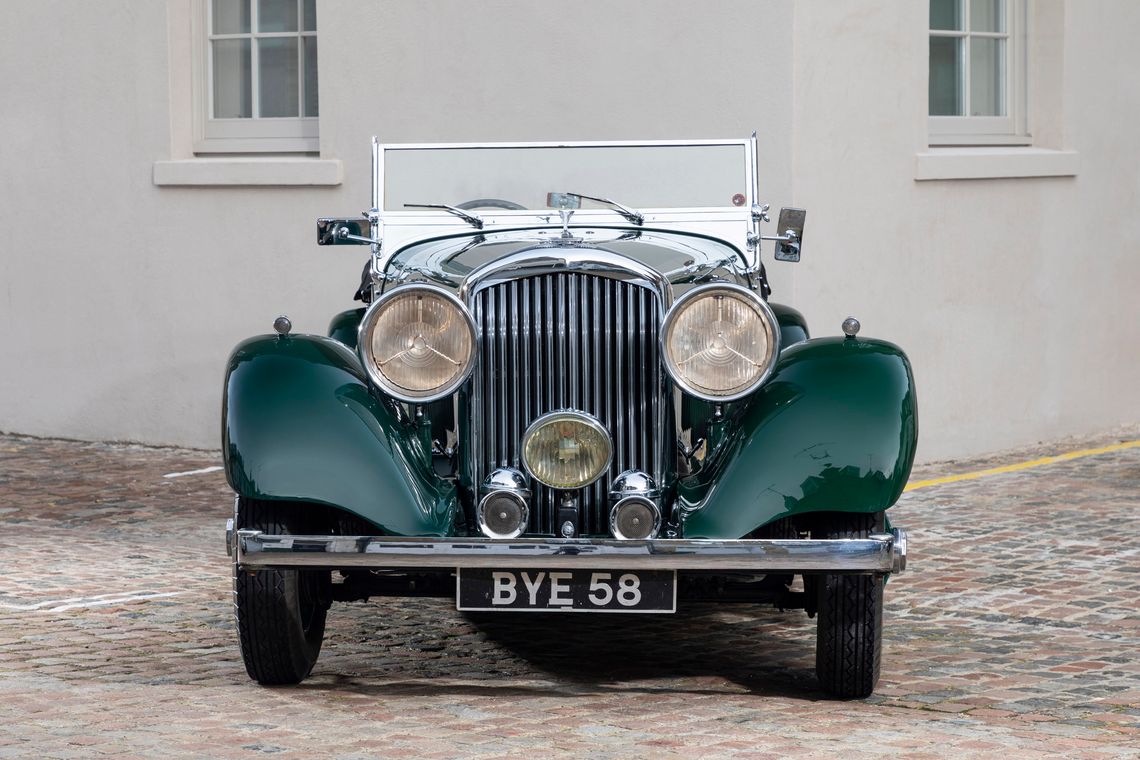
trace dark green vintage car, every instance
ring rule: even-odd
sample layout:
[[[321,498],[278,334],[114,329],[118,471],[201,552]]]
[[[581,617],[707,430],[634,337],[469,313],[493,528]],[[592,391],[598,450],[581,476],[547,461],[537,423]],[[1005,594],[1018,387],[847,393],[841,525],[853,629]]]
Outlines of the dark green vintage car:
[[[908,481],[917,439],[916,401],[910,362],[896,345],[859,336],[857,319],[843,322],[843,336],[812,338],[799,311],[770,301],[761,241],[772,241],[775,260],[799,260],[805,212],[784,208],[773,235],[760,234],[768,206],[758,203],[755,137],[743,140],[607,143],[373,146],[373,207],[362,216],[318,219],[318,243],[372,247],[357,298],[367,306],[334,316],[327,336],[293,334],[287,317],[275,321],[276,332],[238,344],[228,361],[223,408],[224,470],[238,498],[228,532],[241,648],[249,675],[262,684],[299,683],[317,660],[331,601],[429,593],[454,597],[460,610],[670,614],[687,601],[769,602],[818,617],[817,672],[822,689],[839,697],[868,696],[879,678],[884,580],[905,567],[906,535],[884,517]]]

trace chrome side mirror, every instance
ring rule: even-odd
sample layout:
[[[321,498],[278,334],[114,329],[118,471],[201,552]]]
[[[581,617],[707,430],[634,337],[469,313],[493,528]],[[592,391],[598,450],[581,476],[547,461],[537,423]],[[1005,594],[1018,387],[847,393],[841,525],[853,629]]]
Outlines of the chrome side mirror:
[[[774,258],[779,261],[796,262],[800,261],[802,238],[806,214],[806,210],[794,208],[781,208],[777,224],[778,235],[770,238],[776,242]]]
[[[318,245],[354,245],[371,244],[375,242],[371,237],[371,220],[365,216],[357,218],[317,218]]]

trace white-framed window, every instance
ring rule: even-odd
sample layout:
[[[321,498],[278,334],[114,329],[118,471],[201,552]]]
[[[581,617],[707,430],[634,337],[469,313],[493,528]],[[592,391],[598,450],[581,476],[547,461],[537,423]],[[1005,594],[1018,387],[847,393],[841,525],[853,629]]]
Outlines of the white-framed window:
[[[315,0],[196,0],[194,43],[194,106],[196,117],[194,148],[196,153],[315,152],[319,149],[318,129],[317,33]]]
[[[1031,143],[1026,126],[1026,0],[929,0],[929,136],[931,145],[1024,145]]]

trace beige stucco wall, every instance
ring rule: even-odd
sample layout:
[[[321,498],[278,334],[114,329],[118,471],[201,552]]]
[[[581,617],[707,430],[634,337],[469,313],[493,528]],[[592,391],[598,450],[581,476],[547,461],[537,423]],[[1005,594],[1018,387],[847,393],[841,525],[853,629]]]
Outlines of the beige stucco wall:
[[[1135,211],[1140,180],[1140,148],[1133,125],[1140,116],[1140,49],[1131,41],[1140,26],[1140,3],[1033,1],[1029,74],[1031,129],[1043,147],[1078,151],[1080,167],[1076,177],[915,181],[915,154],[926,150],[925,3],[865,0],[858,3],[797,3],[795,13],[794,197],[809,210],[808,250],[795,278],[794,300],[817,329],[833,327],[849,311],[860,316],[866,333],[894,340],[909,350],[920,391],[920,457],[931,460],[1100,429],[1140,419],[1140,353],[1135,333],[1140,324],[1140,219]]]
[[[777,297],[805,310],[817,334],[833,333],[849,311],[863,318],[865,333],[895,339],[912,353],[920,386],[923,459],[981,451],[1140,419],[1140,363],[1131,334],[1139,320],[1136,195],[1140,172],[1133,130],[1140,108],[1134,77],[1140,53],[1130,40],[1140,25],[1140,8],[1127,0],[1082,3],[1041,0],[1043,17],[1053,24],[1035,64],[1050,76],[1034,94],[1038,132],[1046,147],[1074,149],[1081,158],[1077,177],[915,182],[915,155],[925,149],[925,4],[907,0],[724,2],[580,2],[566,8],[538,2],[320,2],[321,158],[343,161],[343,183],[325,187],[184,187],[155,185],[155,162],[190,158],[189,2],[9,2],[0,35],[0,346],[0,431],[216,447],[223,361],[232,345],[286,311],[300,331],[322,332],[333,312],[350,307],[364,248],[317,249],[312,220],[320,214],[358,212],[368,201],[368,140],[437,141],[735,137],[760,129],[763,192],[772,202],[809,208],[804,263],[770,265]]]

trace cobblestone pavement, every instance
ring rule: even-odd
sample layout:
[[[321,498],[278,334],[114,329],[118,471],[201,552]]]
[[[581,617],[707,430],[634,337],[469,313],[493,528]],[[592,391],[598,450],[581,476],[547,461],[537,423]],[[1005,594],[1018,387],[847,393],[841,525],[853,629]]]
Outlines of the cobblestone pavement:
[[[185,756],[234,757],[507,757],[548,753],[600,757],[689,756],[880,756],[884,750],[910,757],[1137,757],[1140,738],[1140,447],[1011,473],[911,491],[891,513],[913,539],[908,573],[889,582],[883,675],[876,696],[862,701],[830,702],[814,689],[814,623],[801,613],[754,606],[695,605],[674,616],[463,617],[444,599],[419,599],[333,605],[326,645],[312,677],[300,687],[267,689],[248,681],[235,644],[222,527],[232,504],[221,472],[163,477],[218,465],[215,453],[0,437],[0,757]],[[919,469],[913,480],[1027,460],[1050,453],[1140,438],[1140,427],[1091,438]]]

